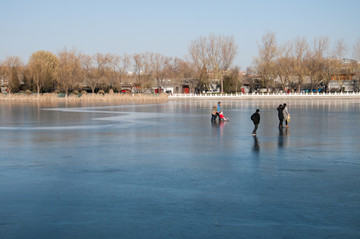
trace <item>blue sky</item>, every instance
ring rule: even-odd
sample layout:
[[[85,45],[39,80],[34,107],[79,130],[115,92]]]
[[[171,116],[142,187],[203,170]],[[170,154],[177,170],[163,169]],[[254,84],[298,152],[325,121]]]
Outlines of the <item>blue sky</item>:
[[[188,47],[191,41],[201,36],[212,34],[233,35],[238,47],[238,55],[234,63],[244,69],[252,63],[257,54],[257,45],[266,32],[271,31],[275,33],[279,43],[299,37],[305,37],[309,42],[318,37],[329,37],[333,43],[340,39],[344,39],[348,47],[347,57],[351,57],[353,45],[360,36],[359,18],[360,0],[318,0],[280,1],[264,0],[242,1],[223,0],[219,1],[207,0],[156,1],[88,0],[27,0],[0,0],[0,61],[9,56],[20,56],[26,63],[31,54],[38,50],[45,50],[56,53],[65,47],[69,48],[76,47],[79,51],[89,54],[99,53],[130,54],[145,52],[153,52],[175,57],[183,57],[188,54]]]

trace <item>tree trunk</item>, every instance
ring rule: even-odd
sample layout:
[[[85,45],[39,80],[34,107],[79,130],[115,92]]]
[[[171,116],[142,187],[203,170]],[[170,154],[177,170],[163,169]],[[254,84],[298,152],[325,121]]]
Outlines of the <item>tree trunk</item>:
[[[40,89],[39,75],[38,72],[36,77],[37,81],[36,84],[37,88],[37,97],[39,97]]]
[[[222,77],[220,83],[221,81],[221,93],[224,93],[223,88],[223,79]]]
[[[37,82],[37,97],[39,97],[40,91],[40,86]]]

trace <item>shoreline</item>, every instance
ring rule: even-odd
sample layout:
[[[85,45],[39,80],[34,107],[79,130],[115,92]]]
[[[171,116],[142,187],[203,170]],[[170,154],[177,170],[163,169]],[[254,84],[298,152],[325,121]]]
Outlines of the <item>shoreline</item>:
[[[30,95],[20,94],[0,94],[0,102],[108,102],[117,101],[121,102],[132,101],[161,101],[169,99],[167,94],[133,94],[135,95],[127,94],[99,94],[75,95],[71,95],[67,97],[61,97],[57,95],[59,94],[48,93],[38,95],[34,94]]]
[[[90,94],[79,96],[75,95],[71,95],[67,97],[59,97],[58,94],[48,93],[38,95],[34,94],[30,95],[20,94],[0,94],[0,102],[134,102],[145,102],[171,100],[173,101],[180,100],[271,100],[282,99],[286,100],[295,99],[324,100],[356,99],[360,99],[360,93],[314,94],[258,94],[236,94],[212,95],[176,94],[172,95],[164,94],[116,94]]]
[[[336,100],[341,99],[360,99],[360,92],[354,93],[345,93],[323,94],[295,94],[297,93],[289,94],[227,94],[219,95],[201,94],[197,95],[191,94],[186,95],[184,94],[176,94],[168,97],[171,100],[183,99],[202,100],[213,100],[217,99],[226,100],[226,99],[233,100],[262,100],[285,99],[332,99]]]

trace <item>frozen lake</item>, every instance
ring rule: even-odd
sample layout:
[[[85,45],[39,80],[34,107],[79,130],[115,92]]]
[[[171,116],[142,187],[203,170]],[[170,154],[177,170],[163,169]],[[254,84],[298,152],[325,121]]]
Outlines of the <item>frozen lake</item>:
[[[0,238],[222,238],[317,238],[360,238],[360,99],[346,100],[293,100],[286,100],[292,118],[289,129],[279,130],[276,107],[285,100],[222,100],[222,109],[230,122],[211,124],[210,119],[211,106],[217,101],[171,101],[163,103],[138,105],[102,104],[68,104],[0,103]],[[261,110],[261,120],[257,137],[251,136],[253,125],[249,118],[257,107]]]

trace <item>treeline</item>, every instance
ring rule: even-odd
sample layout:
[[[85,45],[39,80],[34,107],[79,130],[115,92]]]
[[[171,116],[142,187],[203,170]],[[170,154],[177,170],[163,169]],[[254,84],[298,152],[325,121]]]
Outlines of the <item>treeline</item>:
[[[65,48],[56,54],[46,51],[38,51],[33,53],[25,65],[18,57],[7,57],[1,64],[1,75],[8,83],[7,87],[10,93],[27,90],[39,93],[61,91],[67,94],[74,90],[80,91],[85,87],[90,87],[93,93],[97,90],[107,90],[120,91],[123,87],[135,86],[139,92],[155,88],[160,88],[164,83],[165,79],[189,79],[197,90],[208,90],[211,76],[222,80],[232,64],[237,48],[232,37],[212,35],[208,37],[202,37],[190,43],[190,60],[169,57],[156,53],[145,53],[130,55],[103,54],[99,53],[92,55],[83,54],[74,49],[69,50]]]
[[[337,80],[341,90],[345,79],[351,79],[359,72],[360,50],[360,38],[354,46],[352,50],[354,60],[343,60],[348,50],[343,40],[339,40],[332,47],[328,37],[318,38],[314,39],[312,43],[308,43],[305,38],[299,38],[277,45],[275,33],[269,32],[263,36],[261,43],[258,48],[258,55],[253,66],[248,70],[259,76],[261,87],[268,88],[279,88],[285,90],[285,88],[291,89],[299,91],[304,87],[319,91],[319,87],[323,87],[327,92],[330,79]]]
[[[24,64],[19,57],[9,57],[1,63],[1,74],[8,82],[7,86],[10,93],[27,90],[39,93],[58,91],[68,94],[75,90],[79,91],[85,88],[90,88],[93,93],[99,90],[107,91],[111,89],[115,91],[119,91],[125,86],[135,86],[140,90],[146,89],[162,82],[165,78],[170,77],[180,78],[189,77],[193,77],[194,73],[189,63],[181,59],[167,57],[160,54],[148,53],[136,54],[132,56],[125,55],[121,56],[113,54],[105,54],[97,53],[93,55],[89,55],[80,53],[75,49],[70,50],[64,49],[56,54],[46,51],[37,51],[31,55],[27,64]]]
[[[239,74],[239,67],[233,65],[234,59],[237,55],[238,48],[232,36],[213,35],[206,37],[200,37],[190,43],[188,56],[184,58],[170,57],[157,53],[143,53],[131,55],[101,54],[88,55],[80,52],[75,49],[63,49],[56,54],[46,51],[37,51],[32,54],[27,63],[22,62],[18,56],[8,57],[0,63],[0,75],[7,83],[8,92],[13,93],[28,90],[38,93],[60,91],[68,94],[75,90],[79,91],[87,87],[94,93],[98,90],[118,92],[125,87],[134,86],[139,92],[154,88],[162,88],[166,79],[179,80],[187,79],[191,81],[195,90],[199,92],[208,91],[213,80],[218,79],[221,92],[239,92],[244,80]],[[315,89],[322,85],[327,86],[332,77],[339,80],[339,85],[344,76],[356,73],[359,69],[359,63],[355,61],[345,64],[342,60],[346,52],[346,47],[343,41],[338,41],[334,48],[330,48],[330,42],[328,38],[315,39],[311,45],[305,39],[298,38],[292,41],[277,45],[275,33],[268,33],[263,36],[259,49],[258,56],[253,65],[247,69],[248,77],[255,74],[260,81],[252,88],[291,88],[299,90],[304,86],[306,77],[310,77],[311,87]],[[354,47],[354,56],[358,61],[360,58],[360,38]],[[251,84],[256,81],[250,81]]]

